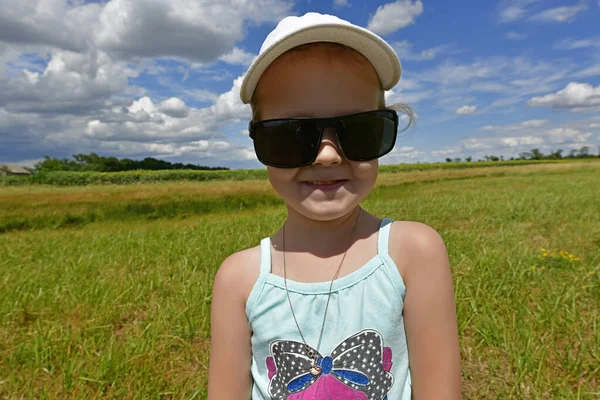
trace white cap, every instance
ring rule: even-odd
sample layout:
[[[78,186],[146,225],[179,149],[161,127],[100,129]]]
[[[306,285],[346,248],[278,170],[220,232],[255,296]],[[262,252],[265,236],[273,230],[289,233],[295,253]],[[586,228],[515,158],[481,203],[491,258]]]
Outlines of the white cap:
[[[389,90],[397,84],[401,75],[401,66],[398,56],[390,45],[375,33],[332,15],[310,12],[300,17],[291,16],[284,18],[266,38],[260,50],[259,54],[250,67],[243,80],[240,92],[240,98],[244,104],[249,103],[260,77],[270,64],[278,57],[292,48],[303,44],[315,42],[333,42],[342,44],[352,48],[364,55],[372,64],[379,76],[384,90]]]

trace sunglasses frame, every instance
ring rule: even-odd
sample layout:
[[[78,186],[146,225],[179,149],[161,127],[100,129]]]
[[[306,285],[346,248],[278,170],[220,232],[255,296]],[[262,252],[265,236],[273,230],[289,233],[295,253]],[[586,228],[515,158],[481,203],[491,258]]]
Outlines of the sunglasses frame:
[[[391,151],[394,147],[396,141],[398,130],[399,120],[397,112],[391,109],[378,109],[335,117],[321,118],[287,118],[263,120],[255,122],[250,121],[248,126],[249,136],[253,141],[255,149],[255,153],[260,162],[265,165],[280,168],[297,168],[310,165],[316,160],[322,140],[324,129],[328,127],[333,127],[341,149],[347,159],[353,161],[368,161],[382,157]],[[281,165],[265,162],[258,154],[256,147],[256,129],[266,124],[271,124],[279,122],[283,125],[299,121],[315,123],[319,132],[318,144],[314,156],[310,161],[305,163],[291,166],[287,165]],[[392,145],[389,150],[375,157],[355,159],[348,158],[344,152],[339,130],[340,125],[345,128],[344,119],[348,117],[353,117],[360,115],[378,115],[388,118],[394,122],[394,127]]]

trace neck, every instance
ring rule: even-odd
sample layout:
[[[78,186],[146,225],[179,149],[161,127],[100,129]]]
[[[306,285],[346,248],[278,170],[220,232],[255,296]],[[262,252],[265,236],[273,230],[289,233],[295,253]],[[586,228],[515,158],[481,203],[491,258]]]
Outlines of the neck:
[[[363,214],[360,219],[363,220],[366,212],[360,210],[360,205],[341,216],[334,219],[321,221],[312,219],[300,214],[295,210],[288,206],[288,217],[285,224],[285,250],[287,252],[309,252],[323,258],[325,258],[345,252],[352,241],[357,239],[359,227],[354,225],[358,223],[359,213]],[[277,234],[280,238],[279,243],[283,243],[283,226]]]

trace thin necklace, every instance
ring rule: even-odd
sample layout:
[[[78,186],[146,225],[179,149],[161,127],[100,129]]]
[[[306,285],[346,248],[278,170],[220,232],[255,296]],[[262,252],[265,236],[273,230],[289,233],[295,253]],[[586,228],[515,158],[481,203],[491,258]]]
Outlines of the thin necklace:
[[[283,227],[283,242],[284,274],[284,283],[288,300],[292,314],[298,330],[303,341],[308,355],[313,361],[313,365],[309,368],[309,372],[314,376],[318,375],[321,371],[321,367],[317,366],[317,355],[315,354],[307,343],[302,333],[293,309],[287,286],[287,279],[285,257],[285,227],[287,219]],[[331,291],[334,280],[337,278],[348,249],[355,230],[361,217],[362,209],[358,206],[359,212],[358,217],[348,241],[346,250],[335,274],[331,281],[322,325],[316,350],[317,354],[318,353],[324,329],[329,302],[331,295]]]

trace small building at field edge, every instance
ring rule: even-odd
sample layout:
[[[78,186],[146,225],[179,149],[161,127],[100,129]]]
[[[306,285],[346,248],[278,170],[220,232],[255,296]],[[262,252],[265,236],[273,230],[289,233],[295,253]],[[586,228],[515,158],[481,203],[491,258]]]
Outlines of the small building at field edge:
[[[31,172],[17,165],[13,164],[0,164],[0,176],[15,175],[20,176],[31,175]]]

